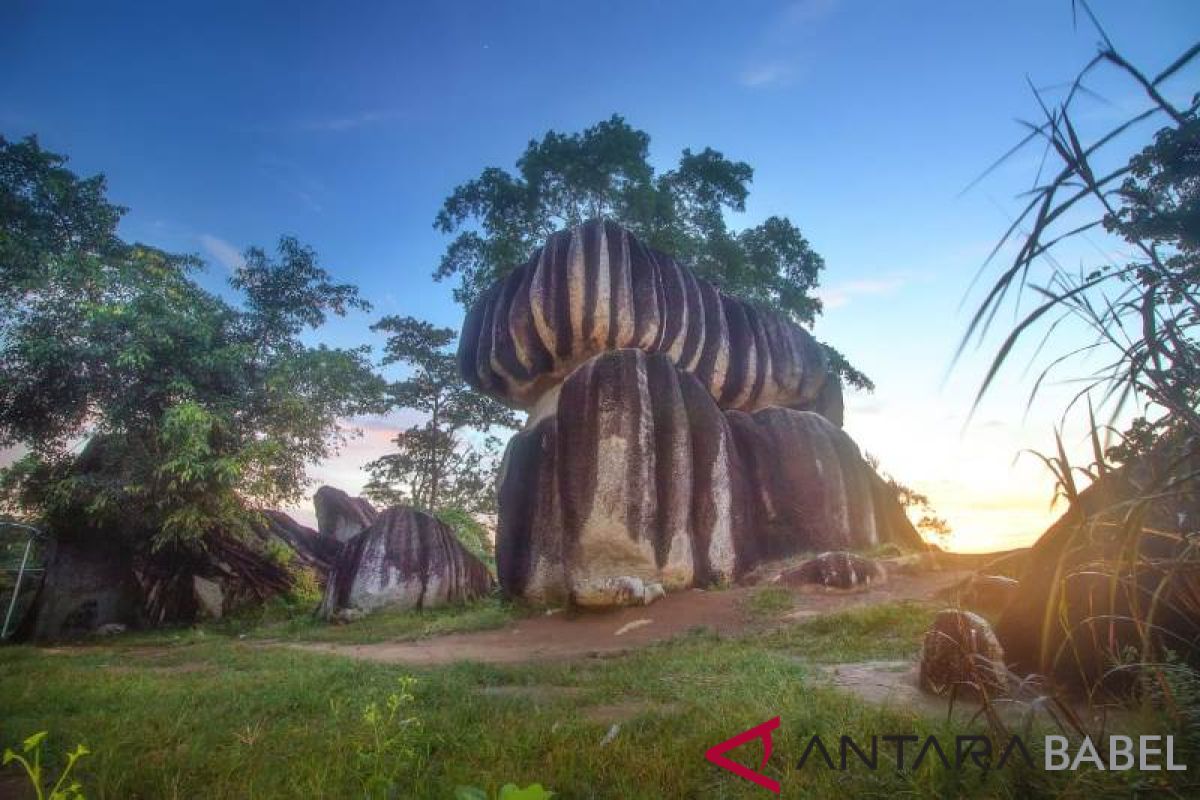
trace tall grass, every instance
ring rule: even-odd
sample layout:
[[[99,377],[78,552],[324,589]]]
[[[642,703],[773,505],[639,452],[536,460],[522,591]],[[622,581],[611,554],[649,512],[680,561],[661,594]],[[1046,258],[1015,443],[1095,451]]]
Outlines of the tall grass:
[[[985,270],[1010,246],[1017,251],[991,284],[972,317],[958,352],[987,335],[1006,306],[1017,308],[1016,318],[991,360],[976,397],[977,406],[1021,342],[1036,341],[1030,405],[1052,377],[1079,387],[1062,411],[1064,420],[1085,415],[1092,453],[1090,464],[1073,464],[1057,430],[1055,452],[1038,456],[1054,475],[1056,497],[1067,501],[1069,512],[1033,552],[1053,563],[1029,566],[1023,579],[1048,586],[1039,624],[1038,662],[1024,665],[1089,688],[1155,686],[1154,697],[1182,715],[1173,685],[1200,657],[1200,546],[1196,508],[1200,508],[1200,341],[1200,142],[1199,93],[1184,108],[1167,99],[1172,82],[1180,80],[1200,57],[1199,42],[1149,73],[1123,57],[1084,0],[1071,6],[1101,37],[1098,53],[1074,78],[1057,104],[1033,88],[1040,116],[1023,124],[1026,135],[986,173],[1024,149],[1041,147],[1041,165],[1019,213],[992,250]],[[1079,105],[1098,96],[1087,85],[1103,69],[1128,82],[1143,98],[1141,109],[1090,137],[1081,134]],[[1069,242],[1111,236],[1123,253],[1073,272],[1056,257]],[[1134,424],[1122,434],[1113,427],[1122,414],[1134,416]],[[1064,330],[1084,330],[1082,339],[1066,339]],[[1033,307],[1021,311],[1022,297],[1033,295]]]

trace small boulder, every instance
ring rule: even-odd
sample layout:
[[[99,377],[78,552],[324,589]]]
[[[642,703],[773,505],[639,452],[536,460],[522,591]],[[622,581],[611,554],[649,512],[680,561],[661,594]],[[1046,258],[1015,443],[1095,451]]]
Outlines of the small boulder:
[[[198,616],[218,620],[223,616],[225,603],[224,590],[220,582],[197,575],[193,577],[193,586],[198,607]]]
[[[343,608],[334,613],[331,619],[332,622],[343,625],[356,622],[365,617],[367,613],[361,610],[354,608]]]
[[[956,690],[960,693],[991,695],[1004,692],[1006,685],[1006,673],[1003,650],[989,623],[977,614],[957,609],[949,609],[939,612],[924,637],[920,661],[919,684],[923,690],[940,695]]]
[[[849,590],[866,588],[873,583],[878,583],[886,580],[886,573],[878,563],[868,558],[844,551],[834,551],[821,554],[781,573],[778,579],[780,583],[793,586],[816,586],[830,589]]]
[[[97,627],[93,633],[98,637],[109,637],[125,633],[128,629],[127,625],[120,623],[107,623]]]
[[[638,605],[649,605],[666,594],[662,584],[630,576],[618,576],[583,582],[578,585],[572,598],[575,605],[581,608],[602,609]]]
[[[471,600],[484,595],[492,588],[493,580],[486,566],[460,543],[450,528],[431,515],[410,507],[394,507],[385,511],[366,529],[346,543],[328,581],[320,613],[326,619],[336,619],[345,608],[368,612],[385,606],[401,609],[422,609]]]

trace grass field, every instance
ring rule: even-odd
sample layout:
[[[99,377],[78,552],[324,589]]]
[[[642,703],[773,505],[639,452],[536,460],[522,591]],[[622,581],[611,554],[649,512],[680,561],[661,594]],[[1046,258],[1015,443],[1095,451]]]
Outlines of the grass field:
[[[782,783],[784,797],[1087,797],[1125,797],[1138,788],[1186,796],[1180,773],[1158,773],[1141,786],[1148,773],[1046,773],[1037,768],[946,770],[932,759],[916,771],[897,772],[881,747],[881,768],[834,771],[815,761],[798,771],[795,766],[811,734],[833,743],[841,733],[866,741],[873,734],[935,734],[946,742],[965,730],[907,709],[882,710],[837,691],[821,678],[820,664],[914,657],[932,611],[918,604],[892,604],[851,611],[732,639],[700,631],[628,655],[577,662],[501,667],[464,663],[427,670],[364,662],[273,645],[259,636],[282,639],[279,621],[233,635],[189,631],[136,636],[84,647],[0,649],[0,743],[11,746],[35,731],[48,730],[47,750],[56,756],[82,742],[93,751],[77,768],[89,798],[454,797],[455,786],[472,785],[493,792],[504,783],[542,783],[563,798],[751,798],[770,794],[704,761],[707,748],[773,716],[782,717],[765,773]],[[433,615],[394,615],[322,632],[349,640],[400,638],[503,624],[515,611],[491,602],[464,610]],[[760,746],[754,742],[730,755],[755,766]],[[289,630],[292,638],[319,638],[305,621]],[[411,699],[405,699],[403,680],[412,676]],[[764,596],[758,603],[767,610],[779,599]],[[395,716],[389,721],[388,696],[394,696]]]

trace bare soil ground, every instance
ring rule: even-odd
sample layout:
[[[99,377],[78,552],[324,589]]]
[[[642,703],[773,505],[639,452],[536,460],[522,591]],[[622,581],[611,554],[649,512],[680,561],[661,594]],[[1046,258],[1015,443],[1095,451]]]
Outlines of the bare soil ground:
[[[605,613],[572,614],[564,611],[518,621],[501,629],[449,635],[415,641],[362,644],[322,643],[286,643],[289,647],[380,662],[419,665],[432,665],[469,661],[501,664],[608,656],[651,645],[698,628],[709,628],[722,635],[733,635],[767,625],[794,621],[854,607],[905,600],[933,600],[936,595],[964,579],[970,572],[961,568],[941,571],[891,575],[887,581],[862,591],[793,590],[794,607],[776,619],[758,619],[747,611],[746,602],[757,587],[742,587],[718,591],[693,590],[670,594],[649,606],[626,608]]]

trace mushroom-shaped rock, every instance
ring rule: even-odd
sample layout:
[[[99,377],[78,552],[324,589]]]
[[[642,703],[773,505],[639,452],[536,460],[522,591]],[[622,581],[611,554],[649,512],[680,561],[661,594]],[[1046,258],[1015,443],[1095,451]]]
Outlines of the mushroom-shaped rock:
[[[850,590],[862,588],[886,580],[886,574],[881,566],[873,560],[845,551],[823,553],[781,573],[778,582],[795,586],[814,586],[832,589]]]
[[[490,288],[469,312],[460,340],[458,359],[462,374],[472,386],[539,418],[549,410],[554,398],[544,398],[578,366],[600,353],[626,348],[665,354],[673,364],[693,375],[722,408],[752,410],[774,405],[817,411],[841,425],[842,392],[822,347],[805,329],[778,315],[724,294],[666,254],[650,249],[616,223],[597,220],[551,235],[544,247]]]
[[[841,388],[822,345],[792,321],[724,294],[667,255],[651,250],[613,222],[595,221],[552,235],[542,249],[487,290],[468,315],[459,343],[459,367],[470,385],[531,415],[524,430],[511,440],[499,475],[498,576],[507,593],[536,602],[570,602],[587,607],[645,602],[663,590],[738,579],[763,562],[804,551],[868,547],[884,541],[919,547],[921,538],[848,435],[841,430]]]
[[[919,685],[926,691],[940,695],[952,692],[994,695],[1004,691],[1006,686],[1006,674],[1003,649],[987,621],[975,613],[956,609],[947,609],[938,613],[923,640],[919,672]]]
[[[342,490],[329,486],[322,486],[316,492],[313,498],[319,531],[322,536],[331,538],[341,543],[345,543],[368,527],[378,517],[378,512],[366,499],[359,497],[352,497]]]
[[[492,578],[485,565],[463,547],[449,527],[430,515],[410,507],[393,507],[380,514],[371,525],[345,545],[328,582],[321,608],[322,617],[329,618],[346,609],[369,611],[385,606],[403,609],[422,609],[471,600],[487,593],[492,585]]]

